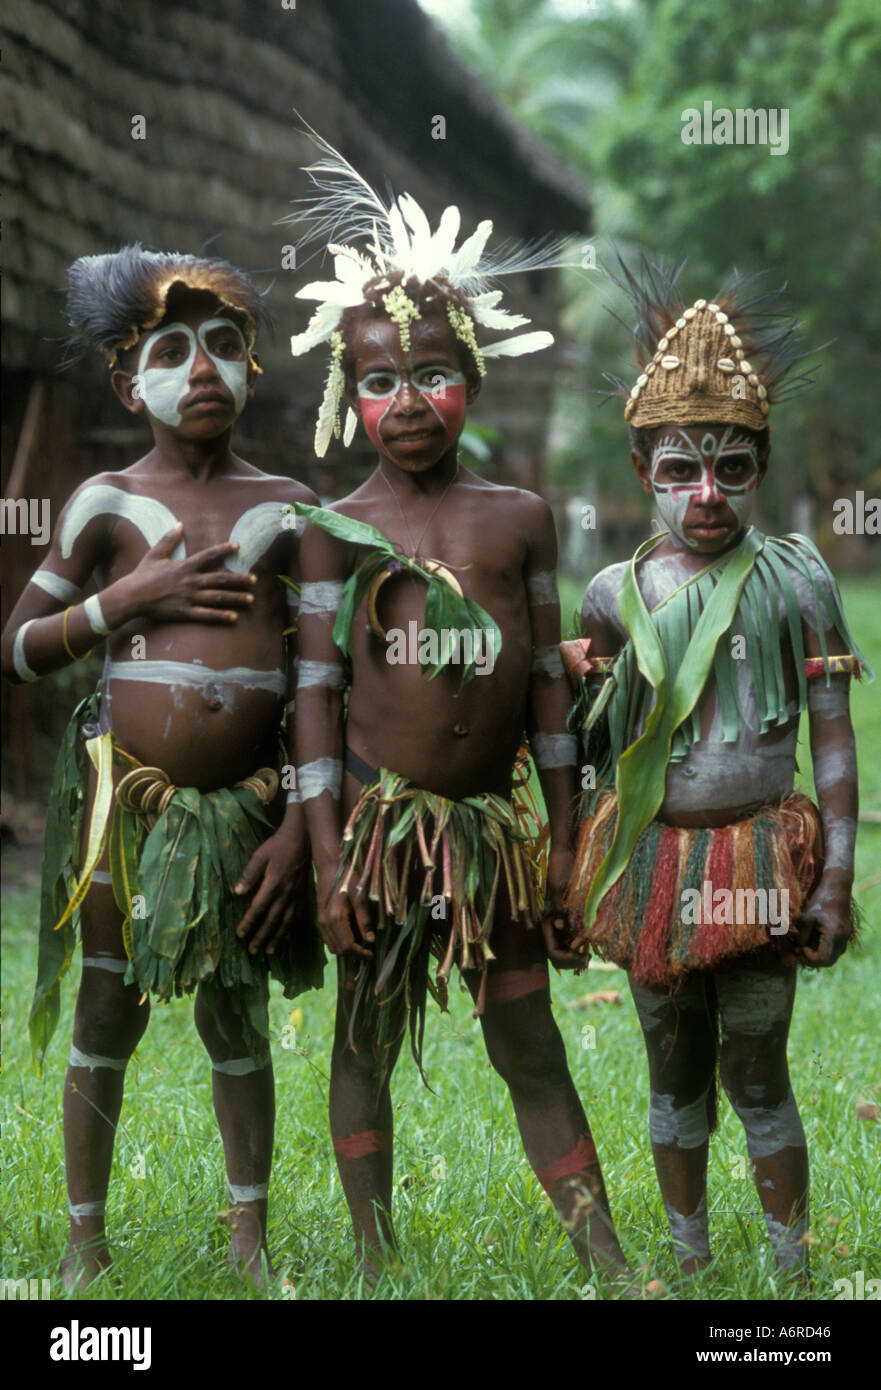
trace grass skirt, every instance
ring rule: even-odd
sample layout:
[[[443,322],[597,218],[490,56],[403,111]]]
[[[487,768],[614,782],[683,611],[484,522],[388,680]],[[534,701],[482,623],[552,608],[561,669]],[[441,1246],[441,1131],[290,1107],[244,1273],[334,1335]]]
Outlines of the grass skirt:
[[[349,1043],[354,1047],[356,1023],[376,1029],[382,1064],[389,1047],[399,1042],[406,1024],[394,1003],[401,1000],[409,1017],[411,1048],[420,1072],[427,996],[429,992],[443,1010],[447,1004],[447,985],[455,957],[461,969],[482,971],[477,1013],[483,1009],[487,964],[494,957],[489,943],[498,896],[503,884],[514,920],[533,926],[538,919],[538,871],[525,807],[489,793],[454,801],[417,788],[400,775],[380,769],[379,781],[364,789],[345,827],[337,884],[350,894],[360,885],[374,905],[376,932],[373,960],[360,963],[349,1018]],[[435,977],[430,976],[431,957],[439,963]]]
[[[652,821],[637,839],[626,870],[601,901],[588,938],[595,953],[631,971],[637,985],[656,987],[673,986],[689,971],[713,969],[724,961],[766,947],[790,952],[802,908],[817,881],[821,868],[822,829],[818,810],[807,796],[793,791],[779,804],[726,827],[685,829]],[[617,795],[608,788],[598,798],[595,812],[581,827],[567,906],[582,914],[592,880],[611,845],[617,819]],[[726,911],[721,899],[709,913],[717,890],[730,890],[734,904],[750,903],[754,890],[774,891],[779,906],[781,889],[789,892],[789,932],[772,935],[769,926],[749,921],[750,911]]]
[[[221,987],[241,1020],[243,1037],[252,1056],[264,1052],[268,1038],[268,975],[279,979],[288,998],[322,984],[325,956],[317,926],[311,874],[308,878],[298,921],[270,957],[263,950],[251,955],[236,933],[251,898],[231,891],[252,855],[275,829],[256,791],[245,785],[203,794],[193,788],[157,787],[164,794],[162,810],[153,814],[125,809],[116,797],[108,806],[110,871],[115,900],[123,919],[122,937],[129,964],[125,979],[162,1001],[204,986],[206,1002],[213,1008],[215,987]],[[42,880],[37,984],[29,1022],[32,1050],[38,1075],[59,1015],[61,979],[70,967],[76,942],[77,906],[90,885],[77,882],[86,836],[90,763],[82,728],[98,719],[99,701],[96,693],[76,708],[58,756],[47,815]],[[114,746],[112,759],[130,769],[141,765]]]

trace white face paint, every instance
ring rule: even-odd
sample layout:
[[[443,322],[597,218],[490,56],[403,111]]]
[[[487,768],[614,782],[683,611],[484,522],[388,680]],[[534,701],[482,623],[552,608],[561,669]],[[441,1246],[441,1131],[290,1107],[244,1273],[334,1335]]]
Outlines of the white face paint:
[[[142,348],[138,363],[138,374],[141,384],[140,393],[150,414],[165,424],[174,427],[182,423],[180,404],[190,390],[190,375],[195,361],[198,344],[202,347],[233,397],[236,417],[242,412],[247,396],[247,348],[240,330],[236,324],[225,318],[214,318],[203,323],[195,334],[190,327],[182,323],[173,323],[157,330],[149,336]],[[176,365],[145,367],[155,343],[173,334],[183,335],[190,346],[186,360]],[[208,346],[208,335],[220,329],[234,332],[243,349],[243,360],[231,360],[215,354]]]
[[[744,527],[752,509],[755,489],[759,482],[758,453],[753,439],[728,426],[719,437],[712,430],[704,433],[699,449],[681,428],[662,438],[652,450],[651,481],[659,514],[669,530],[691,548],[698,548],[699,542],[684,531],[685,517],[692,499],[704,506],[723,500],[735,515],[740,526]],[[745,479],[737,484],[726,483],[724,464],[748,459],[751,465]],[[669,467],[681,466],[682,481],[657,481],[663,465],[668,465],[666,476],[670,478]],[[691,471],[686,475],[685,466]]]

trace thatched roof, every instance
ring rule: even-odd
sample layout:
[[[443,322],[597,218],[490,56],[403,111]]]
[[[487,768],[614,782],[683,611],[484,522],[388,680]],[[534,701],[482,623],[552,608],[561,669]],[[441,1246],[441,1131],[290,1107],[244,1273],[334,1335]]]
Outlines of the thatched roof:
[[[304,190],[300,167],[311,158],[311,147],[297,131],[296,109],[380,185],[387,177],[398,192],[407,187],[435,216],[447,200],[460,202],[465,220],[491,215],[502,237],[588,230],[589,210],[575,176],[506,114],[463,64],[413,0],[304,0],[294,9],[229,0],[189,0],[185,8],[150,0],[126,7],[117,0],[4,0],[3,115],[13,134],[0,175],[6,208],[5,345],[7,367],[47,371],[57,367],[66,326],[61,312],[65,268],[80,254],[112,249],[129,240],[194,253],[205,247],[257,273],[282,324],[277,343],[263,348],[267,385],[291,379],[286,337],[304,315],[291,298],[296,279],[280,269],[282,248],[293,239],[277,222]],[[431,121],[438,113],[446,116],[447,140],[431,139]],[[135,115],[146,120],[146,139],[131,138]]]

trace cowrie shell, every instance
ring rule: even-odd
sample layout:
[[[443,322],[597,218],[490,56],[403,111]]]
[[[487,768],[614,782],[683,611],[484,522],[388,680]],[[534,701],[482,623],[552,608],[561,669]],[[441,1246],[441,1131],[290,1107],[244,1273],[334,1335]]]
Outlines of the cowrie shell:
[[[658,347],[659,351],[663,352],[667,348],[668,344],[668,337],[664,336],[659,340]]]
[[[647,385],[648,377],[646,373],[642,373],[638,378],[637,385],[641,387]]]
[[[696,310],[701,310],[707,307],[707,301],[701,298],[695,301],[694,308]]]
[[[748,375],[753,372],[753,366],[744,359],[742,359],[740,363],[740,367],[742,371]]]
[[[676,356],[671,354],[663,357],[660,365],[666,370],[671,370],[681,366],[680,359]]]
[[[733,360],[729,358],[723,358],[718,360],[717,365],[718,369],[726,373],[732,373],[735,369],[735,364]]]
[[[711,313],[717,313],[721,312],[719,306],[714,303],[710,303],[706,306]]]
[[[757,389],[757,395],[760,401],[765,401],[767,397],[767,390],[763,385],[759,384],[756,389]]]
[[[686,320],[684,316],[676,319],[676,327],[680,329],[686,327]]]
[[[683,319],[689,320],[693,319],[696,315],[697,310],[694,306],[684,311]]]
[[[724,331],[727,336],[732,337],[734,336],[734,326],[729,322],[724,325]]]
[[[728,316],[723,312],[717,309],[716,315],[716,319],[718,323],[722,324],[726,324],[728,321]]]

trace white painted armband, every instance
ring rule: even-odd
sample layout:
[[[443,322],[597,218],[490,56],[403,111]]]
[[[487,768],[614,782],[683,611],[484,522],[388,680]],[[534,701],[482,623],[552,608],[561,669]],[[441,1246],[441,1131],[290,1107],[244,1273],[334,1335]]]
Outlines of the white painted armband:
[[[542,674],[554,678],[564,676],[563,662],[558,647],[554,645],[540,649],[534,650],[531,667],[531,673],[536,674]]]
[[[342,689],[345,684],[345,675],[343,667],[338,663],[325,662],[308,660],[300,660],[297,689],[305,689],[310,687],[319,686],[332,689]]]
[[[47,569],[40,567],[32,576],[30,582],[37,585],[53,597],[69,606],[77,602],[82,594],[79,587],[69,581]]]
[[[106,636],[110,635],[110,629],[107,625],[101,607],[98,595],[88,597],[84,605],[84,612],[92,630],[98,636]]]
[[[551,734],[533,733],[529,740],[536,766],[543,770],[576,765],[578,760],[578,742],[576,736],[571,734]]]
[[[31,669],[26,660],[24,649],[24,638],[29,628],[35,620],[31,619],[24,623],[17,632],[13,649],[13,663],[15,671],[22,681],[31,682],[39,679],[38,674]]]
[[[305,582],[301,585],[300,602],[300,611],[302,616],[321,616],[326,617],[335,615],[341,604],[344,585],[342,581],[318,581],[314,582]]]
[[[342,760],[324,757],[298,767],[297,780],[301,798],[304,802],[317,797],[328,790],[336,801],[340,799],[343,767]]]
[[[530,601],[533,606],[553,605],[558,603],[558,595],[556,581],[556,575],[554,571],[542,571],[528,577],[526,581]]]

